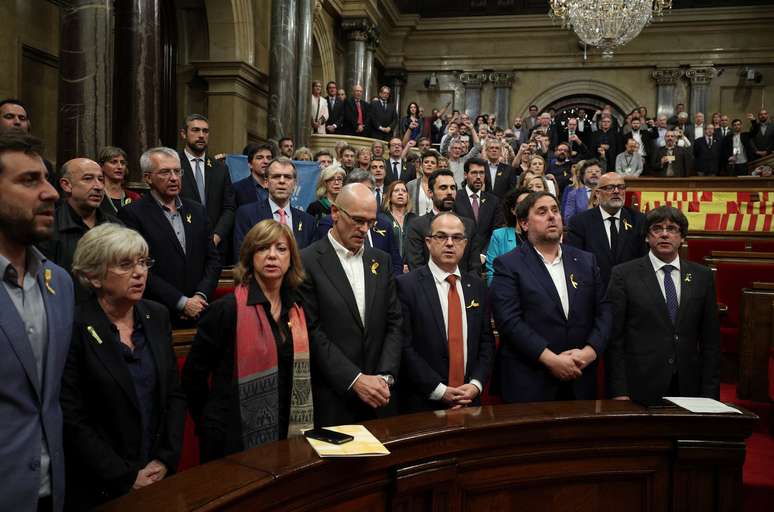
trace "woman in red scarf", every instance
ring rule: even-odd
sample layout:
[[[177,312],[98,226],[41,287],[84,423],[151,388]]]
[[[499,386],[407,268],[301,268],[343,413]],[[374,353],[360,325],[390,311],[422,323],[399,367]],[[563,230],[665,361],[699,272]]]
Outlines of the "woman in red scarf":
[[[206,462],[268,442],[300,434],[301,430],[313,426],[313,417],[307,328],[296,290],[304,278],[300,255],[294,238],[289,229],[273,220],[264,220],[253,227],[245,237],[234,273],[236,288],[234,292],[214,302],[201,320],[183,371],[183,385],[200,440],[201,461]]]

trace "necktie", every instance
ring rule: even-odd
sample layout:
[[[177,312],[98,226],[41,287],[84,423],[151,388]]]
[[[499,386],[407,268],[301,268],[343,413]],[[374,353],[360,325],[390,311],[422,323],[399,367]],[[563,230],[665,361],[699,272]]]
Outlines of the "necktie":
[[[710,149],[712,146],[712,138],[708,137],[707,138],[707,144]]]
[[[381,101],[382,110],[383,109],[387,110],[386,109],[386,103],[383,101]]]
[[[398,162],[394,161],[392,162],[393,172],[395,179],[399,179],[400,177],[398,169]]]
[[[671,265],[666,265],[661,268],[664,272],[664,279],[663,281],[668,312],[673,324],[676,323],[678,308],[679,307],[676,289],[673,281],[671,277],[671,272],[677,269]]]
[[[205,183],[203,171],[201,163],[202,163],[202,158],[195,158],[195,179],[199,196],[201,200],[201,204],[206,205],[205,187]]]
[[[287,225],[287,217],[284,208],[279,208],[278,211],[279,219],[280,217],[279,223],[283,225]]]
[[[449,283],[448,300],[448,342],[449,362],[448,385],[452,387],[458,387],[464,384],[464,354],[462,326],[462,310],[459,297],[456,286],[457,276],[453,275],[449,275],[445,280]]]
[[[476,221],[478,221],[479,215],[479,203],[478,196],[475,194],[471,194],[471,204],[474,215]]]
[[[364,124],[363,121],[363,114],[361,105],[359,100],[355,101],[357,113],[357,121],[358,125],[360,125]]]
[[[617,253],[618,244],[619,238],[619,233],[616,222],[616,217],[611,216],[607,219],[610,223],[610,242],[611,252],[614,257]]]
[[[381,204],[381,190],[380,188],[376,188],[375,191],[377,204],[377,208],[380,208]]]

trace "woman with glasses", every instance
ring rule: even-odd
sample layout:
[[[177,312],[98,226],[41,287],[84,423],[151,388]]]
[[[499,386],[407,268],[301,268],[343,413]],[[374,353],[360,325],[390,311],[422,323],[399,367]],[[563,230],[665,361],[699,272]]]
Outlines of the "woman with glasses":
[[[347,172],[338,164],[332,164],[321,171],[319,177],[316,190],[316,196],[318,200],[311,203],[307,208],[307,213],[315,217],[315,221],[319,221],[319,219],[331,213],[331,207],[342,187]]]
[[[177,361],[172,347],[171,328],[167,307],[142,298],[148,276],[148,269],[155,262],[149,256],[147,243],[136,231],[114,224],[103,224],[88,231],[80,241],[74,255],[73,273],[81,284],[92,289],[95,296],[76,307],[70,349],[62,380],[61,402],[64,419],[64,441],[66,465],[67,509],[85,510],[156,482],[175,472],[180,457],[185,413],[185,399],[178,382]]]

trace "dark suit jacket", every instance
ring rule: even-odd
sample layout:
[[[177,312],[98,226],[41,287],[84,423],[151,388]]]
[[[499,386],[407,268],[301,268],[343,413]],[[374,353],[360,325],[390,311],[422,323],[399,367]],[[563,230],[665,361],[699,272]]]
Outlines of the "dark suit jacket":
[[[399,299],[402,305],[403,317],[403,347],[401,369],[401,411],[412,412],[446,408],[442,402],[427,399],[439,383],[448,384],[449,353],[448,348],[448,331],[445,325],[435,282],[429,267],[425,266],[396,278]],[[492,332],[486,291],[482,279],[472,274],[462,274],[462,283],[467,323],[467,363],[465,369],[465,383],[475,379],[485,386],[490,376],[495,347]]]
[[[747,156],[750,161],[761,157],[753,153],[756,151],[774,151],[774,124],[770,123],[767,123],[767,129],[765,134],[760,134],[760,125],[757,121],[753,121],[750,131],[749,142],[752,154]]]
[[[258,201],[266,200],[268,197],[268,192],[265,188],[257,186],[255,179],[251,175],[241,180],[240,180],[233,184],[233,188],[235,197],[235,219],[236,217],[236,210],[245,204],[249,204]]]
[[[205,180],[206,206],[207,216],[213,233],[218,234],[226,246],[232,232],[235,212],[235,199],[228,168],[223,161],[213,159],[209,154],[205,154],[203,165]],[[182,180],[181,198],[188,199],[202,203],[196,184],[194,174],[187,156],[181,151],[180,156],[183,173]]]
[[[425,243],[425,239],[435,214],[431,212],[417,217],[411,221],[406,229],[407,233],[407,243],[403,253],[410,270],[415,270],[420,267],[426,265],[429,259],[429,252]],[[460,271],[464,273],[470,273],[481,274],[481,262],[480,255],[483,251],[483,241],[476,236],[476,224],[471,218],[461,217],[465,228],[465,234],[468,240],[462,259],[459,263]]]
[[[375,375],[390,375],[398,379],[401,354],[401,309],[388,256],[384,252],[366,248],[363,254],[365,290],[365,323],[361,320],[355,298],[345,273],[327,236],[302,251],[302,259],[307,277],[300,289],[310,337],[315,426],[325,426],[355,423],[393,413],[396,405],[393,397],[386,408],[375,410],[360,400],[351,387],[358,374]]]
[[[474,220],[475,224],[474,236],[479,240],[479,245],[481,248],[481,253],[485,253],[494,228],[504,226],[504,221],[502,209],[500,201],[496,195],[491,192],[482,191],[479,209],[479,217],[476,222],[469,197],[467,195],[467,187],[458,190],[455,202],[454,210],[459,215]]]
[[[722,166],[728,165],[728,160],[733,154],[733,138],[734,134],[732,131],[727,137],[722,140]],[[750,137],[748,132],[741,132],[740,137],[742,145],[744,148],[748,162],[756,159],[755,156],[750,147]]]
[[[606,133],[601,130],[593,131],[592,140],[589,148],[590,158],[600,158],[599,149],[600,145],[605,144],[610,145],[605,154],[607,167],[608,172],[615,172],[615,162],[616,156],[624,150],[622,136],[612,126]]]
[[[90,508],[128,493],[131,489],[139,470],[156,458],[165,464],[170,475],[176,471],[182,447],[186,402],[178,381],[177,361],[173,350],[169,314],[163,305],[145,299],[136,304],[135,318],[140,320],[154,364],[156,383],[154,393],[156,416],[149,458],[142,453],[143,429],[135,384],[122,354],[118,334],[94,297],[79,306],[76,311],[71,345],[63,377],[61,399],[64,416],[64,436],[67,461],[67,505],[76,508]]]
[[[387,142],[391,137],[398,120],[398,116],[394,103],[387,102],[385,107],[382,107],[381,101],[377,99],[372,101],[369,108],[369,114],[370,136]],[[380,126],[392,128],[390,132],[384,133],[378,129]]]
[[[47,348],[42,366],[44,376],[40,377],[32,347],[27,335],[26,327],[4,286],[0,284],[0,374],[2,378],[0,389],[0,472],[2,476],[2,491],[0,495],[0,511],[36,510],[40,485],[41,440],[45,437],[49,453],[53,511],[58,512],[63,509],[65,494],[65,465],[62,434],[63,417],[59,399],[63,372],[71,339],[74,297],[72,280],[62,268],[46,260],[36,277],[45,308],[47,321]],[[46,271],[52,272],[50,281],[45,279]]]
[[[612,333],[607,358],[608,393],[612,396],[627,395],[636,400],[661,398],[668,391],[674,370],[677,369],[680,395],[719,398],[720,366],[720,332],[714,284],[711,269],[680,258],[680,301],[676,326],[669,317],[665,300],[649,257],[645,256],[614,268],[607,295],[614,308]]]
[[[604,221],[599,208],[595,207],[576,214],[570,219],[568,230],[565,235],[564,242],[577,248],[594,254],[598,265],[603,283],[606,289],[612,269],[616,265],[639,257],[647,253],[645,241],[644,215],[640,213],[625,207],[620,210],[619,235],[616,255],[611,252],[604,223],[610,221]]]
[[[334,103],[332,107],[330,102],[326,96],[325,101],[328,101],[329,117],[326,121],[326,127],[333,125],[336,125],[336,131],[332,133],[341,133],[342,127],[342,117],[343,103],[338,97],[334,97]]]
[[[655,140],[653,136],[653,132],[643,127],[640,130],[640,134],[646,155],[652,155],[655,149],[654,144],[655,144]],[[625,149],[625,145],[628,140],[633,138],[632,132],[630,131],[624,135],[624,151]]]
[[[516,186],[518,175],[521,172],[519,168],[515,169],[509,165],[504,163],[499,163],[495,175],[495,182],[493,185],[491,182],[488,163],[487,162],[485,180],[485,189],[491,192],[500,199],[504,197],[506,193]]]
[[[413,166],[409,166],[405,160],[402,160],[398,168],[400,180],[407,184],[410,181],[416,178],[416,171]],[[392,182],[396,180],[391,164],[389,156],[384,159],[385,167],[385,177],[384,182],[385,190]]]
[[[144,237],[149,246],[150,254],[156,261],[150,272],[144,298],[162,302],[169,310],[173,326],[183,326],[191,323],[179,320],[180,314],[177,309],[177,303],[182,296],[191,297],[198,292],[204,294],[210,301],[217,285],[221,269],[220,258],[211,240],[211,232],[204,207],[199,203],[183,198],[181,212],[186,240],[186,250],[182,248],[170,224],[153,195],[148,193],[139,200],[120,210],[119,217],[127,226],[136,230]]]
[[[359,133],[356,131],[358,126],[358,116],[354,98],[348,98],[342,107],[342,129],[340,133],[347,135],[352,135],[364,137],[369,136],[369,122],[370,117],[369,106],[367,101],[361,99],[360,102],[362,109],[364,131]]]
[[[494,260],[494,276],[490,286],[490,299],[501,342],[495,368],[502,398],[506,403],[554,400],[560,383],[538,359],[543,350],[547,348],[558,354],[567,350],[592,345],[599,359],[604,353],[610,333],[611,307],[604,297],[604,287],[594,255],[568,245],[562,245],[562,257],[569,300],[569,317],[565,318],[558,293],[546,268],[532,245],[526,243]],[[581,377],[572,382],[576,399],[593,399],[595,395],[597,361],[584,369]]]
[[[265,200],[248,204],[240,207],[237,211],[233,239],[233,251],[235,261],[238,260],[240,248],[245,237],[251,228],[261,221],[274,218],[271,209],[268,199]],[[300,209],[291,206],[292,220],[292,228],[294,236],[300,250],[311,244],[314,239],[315,218]]]
[[[387,253],[390,257],[393,272],[396,276],[403,274],[403,262],[400,253],[400,241],[395,238],[391,220],[383,213],[379,212],[377,215],[377,221],[374,227],[370,230],[373,247]],[[314,241],[326,238],[329,231],[333,226],[332,216],[326,215],[319,219],[314,237]]]
[[[672,165],[675,177],[686,177],[694,175],[693,161],[692,152],[676,145],[674,151],[675,160]],[[660,147],[654,153],[652,157],[652,175],[662,177],[666,176],[667,165],[662,164],[661,160],[667,153],[667,147]]]
[[[693,144],[694,162],[694,166],[697,172],[701,172],[706,176],[718,176],[721,166],[722,145],[720,141],[713,138],[711,147],[708,143],[705,136],[695,140]]]

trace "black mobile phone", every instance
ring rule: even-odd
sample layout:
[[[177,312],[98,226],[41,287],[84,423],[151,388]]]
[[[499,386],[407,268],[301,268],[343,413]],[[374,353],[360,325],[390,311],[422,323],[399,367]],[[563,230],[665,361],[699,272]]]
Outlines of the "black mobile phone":
[[[333,444],[343,444],[351,441],[355,438],[351,435],[342,433],[328,429],[322,428],[315,428],[304,432],[305,437]]]

